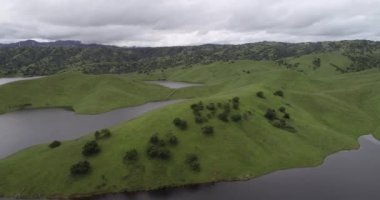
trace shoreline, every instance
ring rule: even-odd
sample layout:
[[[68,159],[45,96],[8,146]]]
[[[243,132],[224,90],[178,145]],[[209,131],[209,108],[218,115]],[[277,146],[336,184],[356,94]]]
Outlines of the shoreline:
[[[286,170],[298,169],[313,168],[323,165],[328,157],[341,152],[350,151],[354,151],[359,150],[361,146],[359,141],[361,137],[370,136],[376,139],[372,134],[362,134],[357,139],[357,145],[352,148],[344,148],[327,154],[323,159],[318,162],[312,164],[295,167],[287,167],[271,171],[258,175],[252,175],[250,174],[241,176],[236,178],[215,180],[204,182],[197,183],[179,184],[167,185],[150,188],[134,190],[129,191],[125,189],[120,191],[110,192],[89,193],[85,194],[78,194],[66,196],[59,196],[61,195],[53,196],[37,196],[39,195],[33,196],[19,196],[15,198],[4,195],[5,196],[0,196],[0,200],[3,200],[3,198],[25,199],[25,200],[38,198],[43,199],[49,199],[82,200],[87,200],[91,199],[95,197],[101,197],[109,195],[113,195],[122,194],[131,195],[139,193],[149,192],[172,191],[183,188],[198,187],[213,185],[220,183],[224,183],[243,182],[253,180],[257,178],[265,176],[269,174],[278,172]]]

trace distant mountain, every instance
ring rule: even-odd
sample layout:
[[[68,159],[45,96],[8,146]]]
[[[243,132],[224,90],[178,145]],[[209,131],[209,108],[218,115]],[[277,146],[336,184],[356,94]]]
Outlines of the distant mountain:
[[[39,42],[30,40],[9,44],[4,44],[0,45],[0,76],[6,76],[23,75],[27,76],[42,75],[50,75],[61,71],[74,70],[92,74],[117,73],[137,72],[144,73],[148,73],[152,70],[163,70],[170,67],[181,66],[190,67],[195,64],[207,64],[220,61],[225,62],[232,62],[236,60],[269,60],[287,68],[296,69],[300,64],[286,62],[291,58],[310,55],[305,61],[314,66],[313,69],[317,70],[317,64],[325,61],[321,60],[311,60],[316,54],[325,53],[334,56],[339,55],[346,58],[350,61],[339,66],[334,63],[330,63],[332,67],[341,73],[359,71],[374,68],[380,68],[380,42],[374,41],[361,40],[326,42],[300,43],[267,42],[263,42],[235,45],[223,45],[209,44],[197,46],[154,47],[120,47],[96,44],[83,44],[78,41],[70,41]]]
[[[4,44],[0,44],[0,48],[5,47],[10,47],[14,48],[19,47],[94,47],[101,46],[103,45],[95,44],[84,44],[79,41],[71,40],[60,40],[52,42],[40,42],[33,40],[24,40],[26,41],[21,41],[14,43]]]

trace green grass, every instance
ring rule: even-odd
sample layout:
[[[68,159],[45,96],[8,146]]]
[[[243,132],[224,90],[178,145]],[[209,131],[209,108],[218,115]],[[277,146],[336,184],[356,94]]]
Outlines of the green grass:
[[[0,161],[0,194],[7,196],[35,197],[39,195],[45,197],[66,197],[124,191],[149,190],[164,187],[228,180],[239,180],[255,177],[281,169],[319,165],[327,155],[340,150],[358,148],[357,137],[361,135],[371,133],[379,138],[378,124],[380,108],[380,72],[373,70],[359,73],[322,75],[330,72],[324,64],[312,75],[284,69],[271,62],[238,61],[233,64],[222,62],[185,68],[174,68],[145,75],[135,73],[121,76],[102,75],[93,76],[71,73],[62,74],[38,80],[10,84],[0,87],[1,103],[2,112],[10,111],[9,106],[24,103],[32,103],[33,107],[60,106],[71,106],[76,112],[95,113],[124,106],[139,104],[148,101],[172,98],[193,98],[148,113],[132,120],[110,128],[113,134],[111,138],[99,142],[102,149],[101,153],[88,159],[93,167],[90,174],[77,178],[70,176],[69,169],[72,164],[85,159],[81,154],[81,147],[89,140],[93,138],[93,134],[75,140],[63,142],[61,146],[55,149],[49,149],[47,144],[37,145],[19,152]],[[254,114],[247,119],[237,123],[232,122],[224,123],[214,117],[207,124],[214,126],[215,132],[213,136],[204,136],[201,131],[202,125],[196,124],[190,108],[191,104],[201,101],[205,104],[212,102],[226,102],[235,96],[241,97],[240,113],[249,111]],[[170,147],[172,158],[168,161],[150,160],[145,153],[150,136],[156,132],[162,137],[169,133],[176,135],[180,141],[177,147]],[[294,133],[272,126],[263,116],[267,108],[278,108],[284,105],[291,116],[289,123],[298,131]],[[201,82],[205,86],[173,90],[143,83],[142,80],[162,79]],[[201,169],[199,173],[191,171],[184,161],[189,153],[198,154]],[[124,153],[135,147],[139,154],[139,160],[133,164],[125,164],[122,160]],[[188,130],[182,131],[173,126],[172,121],[176,116],[188,121]],[[278,89],[284,90],[285,95],[284,99],[271,94]],[[256,97],[256,91],[263,91],[266,99]],[[37,91],[47,91],[42,94]]]
[[[123,76],[111,75],[103,75],[99,76],[91,75],[85,75],[78,73],[71,72],[51,76],[31,81],[20,81],[5,85],[0,88],[0,103],[0,113],[21,109],[22,105],[29,104],[28,108],[59,107],[71,107],[75,112],[93,114],[108,111],[112,109],[140,104],[150,101],[154,101],[166,99],[174,91],[163,87],[130,79]]]

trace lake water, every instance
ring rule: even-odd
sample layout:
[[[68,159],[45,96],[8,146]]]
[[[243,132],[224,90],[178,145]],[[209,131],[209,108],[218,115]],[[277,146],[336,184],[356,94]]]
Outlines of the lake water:
[[[145,200],[185,200],[189,199],[206,200],[212,199],[223,200],[237,199],[242,200],[341,200],[380,200],[380,176],[379,172],[380,166],[380,143],[370,135],[359,137],[360,149],[340,152],[327,157],[324,163],[318,167],[282,170],[248,181],[228,182],[161,191],[109,195],[91,198],[101,200],[122,199]],[[162,102],[154,102],[132,107],[120,109],[96,115],[80,115],[64,109],[49,109],[27,110],[0,115],[0,159],[21,149],[35,144],[46,143],[56,140],[62,140],[73,139],[102,128],[108,127],[138,116],[151,110],[178,102],[175,100]]]
[[[30,80],[40,78],[42,77],[40,76],[36,77],[23,77],[7,78],[0,78],[0,85],[3,85],[7,83],[14,82],[22,80]]]
[[[169,100],[171,101],[154,102],[148,103],[138,106],[124,108],[96,115],[87,115],[77,114],[71,111],[58,108],[46,109],[24,110],[0,115],[0,158],[32,145],[44,143],[48,143],[54,140],[65,140],[74,139],[99,129],[112,126],[124,121],[134,118],[149,111],[171,104],[178,102],[180,100]]]
[[[176,89],[188,87],[198,86],[202,86],[204,84],[196,83],[190,83],[182,82],[166,81],[144,81],[147,83],[156,84],[166,87],[174,89]]]

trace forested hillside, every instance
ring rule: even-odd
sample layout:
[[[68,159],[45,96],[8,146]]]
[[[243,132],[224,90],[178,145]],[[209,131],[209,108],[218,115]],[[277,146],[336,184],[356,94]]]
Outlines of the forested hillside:
[[[148,47],[121,47],[93,44],[83,44],[77,41],[61,41],[42,43],[30,40],[17,43],[9,44],[0,44],[0,76],[25,76],[48,75],[63,71],[71,71],[73,70],[91,74],[116,73],[138,72],[143,73],[148,73],[152,70],[158,69],[162,70],[170,67],[181,66],[191,66],[195,64],[208,64],[217,61],[233,62],[237,60],[272,60],[285,67],[292,69],[297,69],[301,64],[297,62],[293,63],[287,62],[287,58],[297,58],[304,55],[311,55],[319,53],[334,53],[347,58],[351,61],[345,65],[338,65],[335,63],[328,63],[340,73],[358,71],[373,68],[380,68],[380,42],[362,40],[330,42],[300,43],[263,42],[238,45],[219,45],[209,44],[197,46],[159,47],[154,48]],[[315,57],[312,63],[314,69],[317,69],[321,62],[320,57]]]

